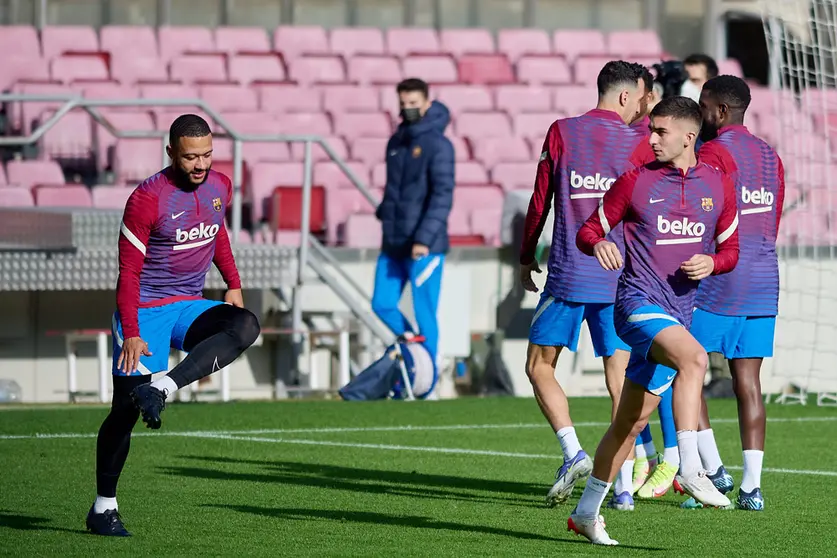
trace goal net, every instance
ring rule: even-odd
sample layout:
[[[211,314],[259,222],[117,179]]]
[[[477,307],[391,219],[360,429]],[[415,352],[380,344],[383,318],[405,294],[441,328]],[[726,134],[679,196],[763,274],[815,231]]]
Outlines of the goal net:
[[[773,377],[781,381],[784,389],[776,402],[804,404],[810,394],[816,394],[817,405],[837,404],[837,257],[837,62],[837,0],[761,0],[762,17],[770,60],[770,89],[765,91],[772,103],[772,111],[759,113],[759,128],[771,132],[786,168],[786,189],[783,220],[780,225],[779,248],[781,291],[773,363]]]

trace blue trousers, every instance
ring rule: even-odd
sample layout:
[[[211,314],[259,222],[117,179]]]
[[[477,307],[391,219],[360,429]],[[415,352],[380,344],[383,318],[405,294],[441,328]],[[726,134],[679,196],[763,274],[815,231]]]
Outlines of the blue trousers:
[[[409,258],[393,258],[383,253],[378,258],[376,269],[372,308],[379,318],[398,336],[406,332],[419,333],[425,337],[424,345],[435,363],[437,354],[439,337],[437,315],[445,255],[441,254],[431,254],[417,260]],[[415,317],[419,332],[413,332],[410,323],[398,309],[403,290],[409,280],[411,287]]]

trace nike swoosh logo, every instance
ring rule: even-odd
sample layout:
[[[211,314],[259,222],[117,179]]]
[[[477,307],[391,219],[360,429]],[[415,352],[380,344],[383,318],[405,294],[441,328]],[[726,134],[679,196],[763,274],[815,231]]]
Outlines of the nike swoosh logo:
[[[176,219],[185,213],[185,211],[182,211],[176,214],[174,213],[171,214],[171,218],[174,219]]]
[[[216,356],[214,361],[211,373],[213,373],[217,371],[220,371],[221,367],[219,365],[217,356]]]
[[[649,202],[651,204],[655,204],[664,201],[664,199],[650,199]]]

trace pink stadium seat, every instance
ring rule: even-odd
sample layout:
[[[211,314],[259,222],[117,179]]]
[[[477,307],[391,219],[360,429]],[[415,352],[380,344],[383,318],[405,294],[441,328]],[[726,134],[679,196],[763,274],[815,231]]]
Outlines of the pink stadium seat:
[[[345,161],[349,159],[349,151],[344,139],[336,136],[322,138],[336,154],[339,158]],[[319,143],[312,143],[311,156],[314,163],[333,160]],[[292,160],[301,162],[304,161],[304,152],[305,150],[304,143],[298,142],[290,143],[291,156]]]
[[[242,52],[251,53],[269,53],[271,50],[270,40],[262,27],[246,27],[220,26],[215,29],[215,47],[218,51],[225,52],[231,55]]]
[[[514,133],[517,136],[526,138],[542,145],[544,139],[549,128],[555,120],[561,117],[561,114],[554,112],[544,113],[522,113],[518,114],[513,117]]]
[[[107,119],[116,130],[152,131],[156,128],[151,113],[134,108],[134,112],[113,112],[107,114]],[[94,135],[97,139],[98,147],[97,159],[99,169],[113,168],[114,160],[114,151],[117,139],[101,126],[95,125],[93,131]],[[158,154],[162,148],[160,141],[158,141]]]
[[[282,113],[276,114],[277,132],[288,134],[317,135],[322,136],[328,136],[332,134],[332,129],[331,122],[327,114],[319,112],[317,113],[306,113],[296,112],[294,113]]]
[[[46,207],[92,207],[92,200],[90,191],[86,186],[79,184],[67,184],[65,185],[47,185],[35,187],[33,191],[36,205]]]
[[[57,57],[52,60],[50,67],[52,80],[68,84],[75,81],[110,81],[110,75],[107,57],[95,54],[89,55],[88,54],[78,55],[69,54]]]
[[[504,195],[500,187],[485,184],[476,186],[458,186],[454,189],[453,196],[452,212],[460,215],[469,214],[468,220],[471,225],[472,234],[481,234],[474,227],[474,223],[485,216],[487,211],[490,215],[502,212],[503,200]],[[491,239],[485,239],[493,243],[495,235],[499,236],[500,223],[498,218],[497,223],[478,223],[477,228],[490,233]],[[478,217],[475,219],[475,212]]]
[[[17,82],[29,81],[46,82],[50,80],[49,62],[45,59],[37,57],[17,55],[7,56],[0,56],[0,91],[4,91],[8,90]]]
[[[376,188],[383,188],[386,186],[387,176],[386,163],[382,162],[373,165],[371,172],[371,185]]]
[[[472,160],[471,151],[466,140],[464,138],[448,135],[447,137],[451,142],[454,149],[455,159],[456,162]]]
[[[575,83],[582,85],[595,85],[600,71],[605,64],[611,60],[608,56],[581,56],[576,60],[575,67]]]
[[[594,80],[594,83],[584,86],[559,86],[554,89],[555,94],[554,105],[557,112],[563,113],[569,116],[578,116],[596,107],[598,95]]]
[[[349,188],[332,189],[327,192],[326,203],[327,242],[332,245],[345,242],[345,224],[348,217],[354,214],[374,214],[375,208],[359,190],[353,187]]]
[[[138,82],[165,82],[169,81],[168,65],[153,55],[128,53],[121,51],[111,54],[111,77],[124,85],[132,85]]]
[[[253,89],[237,85],[219,85],[205,85],[200,87],[198,95],[203,100],[213,109],[220,112],[237,111],[245,112],[250,111],[254,112],[258,110],[258,98],[256,93]]]
[[[313,173],[313,180],[315,184],[324,186],[328,190],[339,188],[355,188],[354,184],[351,180],[339,167],[336,163],[329,161],[314,164]],[[346,164],[355,175],[355,177],[365,185],[369,185],[369,169],[364,163],[357,161],[348,161]]]
[[[46,102],[35,102],[17,103],[11,106],[11,122],[13,130],[19,130],[28,135],[34,126],[42,121],[42,114],[48,110],[58,110],[66,101],[48,101]],[[56,95],[69,96],[73,95],[73,91],[65,86],[52,83],[25,83],[15,87],[13,91],[33,95]]]
[[[92,206],[104,209],[116,209],[123,210],[129,197],[133,191],[133,188],[121,186],[104,185],[96,186],[92,190]]]
[[[308,54],[326,55],[330,53],[329,42],[324,28],[313,26],[278,26],[274,32],[274,48],[285,56],[286,60],[295,58],[301,55]]]
[[[208,53],[216,51],[214,38],[210,28],[197,26],[165,26],[158,27],[158,40],[161,59],[170,60],[186,53]]]
[[[30,207],[34,205],[34,200],[30,190],[24,188],[0,186],[0,207]]]
[[[636,56],[657,58],[660,57],[663,51],[661,42],[658,35],[655,31],[646,29],[647,30],[632,30],[612,31],[609,35],[608,39],[609,53],[614,56],[629,57]]]
[[[51,128],[43,135],[39,144],[42,155],[55,159],[70,160],[92,160],[93,153],[92,144],[92,122],[90,117],[85,111],[78,109],[65,115]]]
[[[275,135],[281,132],[288,133],[283,130],[279,123],[273,116],[258,112],[232,112],[224,114],[224,117],[232,128],[239,133],[257,135]],[[283,142],[247,142],[243,143],[243,156],[250,166],[259,161],[289,161],[291,157],[288,144]]]
[[[512,135],[512,130],[510,120],[505,114],[495,112],[493,113],[463,113],[458,116],[456,122],[456,135],[466,137],[471,139],[479,137],[507,137]]]
[[[114,82],[109,82],[105,83],[95,83],[85,84],[81,91],[82,95],[86,98],[93,99],[125,99],[139,96],[139,92],[136,88]],[[99,110],[109,111],[115,109],[110,107],[104,108],[100,107]],[[133,106],[130,110],[137,110]],[[122,110],[125,110],[123,106]]]
[[[82,51],[89,52],[99,51],[99,41],[94,27],[63,25],[61,26],[46,26],[41,31],[41,43],[44,58],[49,59],[71,51],[76,52]]]
[[[572,73],[566,59],[562,56],[525,56],[518,61],[517,68],[518,82],[534,85],[553,85],[570,84],[573,82]]]
[[[529,147],[523,137],[485,137],[471,139],[474,150],[474,159],[481,162],[487,168],[493,168],[497,163],[510,162],[532,161]]]
[[[250,188],[247,198],[251,203],[252,218],[255,223],[261,222],[265,215],[266,203],[272,195],[274,189],[277,185],[298,186],[303,185],[303,165],[296,163],[262,162],[253,166],[250,177]]]
[[[358,138],[352,143],[351,150],[351,155],[353,160],[360,161],[371,167],[376,164],[385,160],[386,156],[386,150],[388,138],[382,137],[380,138]]]
[[[491,172],[491,182],[498,184],[506,191],[522,189],[533,189],[535,175],[536,163],[534,160],[530,162],[501,163],[494,166]]]
[[[382,110],[388,113],[392,118],[395,125],[401,122],[400,113],[400,108],[399,99],[395,87],[391,86],[381,86],[378,90],[378,96]],[[434,97],[436,87],[431,87],[429,96]]]
[[[458,62],[459,77],[462,82],[472,84],[505,84],[514,83],[516,79],[511,64],[506,56],[502,54],[494,54],[472,55],[462,55]]]
[[[472,234],[470,209],[457,206],[456,208],[452,208],[448,221],[448,235],[452,237],[459,236],[469,236]]]
[[[230,81],[237,82],[245,87],[253,82],[283,82],[287,79],[284,66],[279,55],[272,53],[251,54],[232,56],[228,59],[229,75]]]
[[[6,186],[8,185],[8,181],[6,175],[6,173],[4,168],[1,163],[0,166],[0,186]]]
[[[289,60],[289,74],[293,80],[302,85],[333,83],[342,83],[346,80],[344,64],[342,59],[338,56],[302,56]]]
[[[384,137],[389,137],[392,132],[391,121],[388,115],[382,112],[371,112],[367,113],[341,113],[333,114],[334,124],[334,134],[350,138],[371,137],[375,138]]]
[[[210,83],[220,83],[228,81],[225,59],[225,55],[182,55],[172,59],[170,63],[170,76],[187,84]]]
[[[0,52],[2,52],[4,57],[8,55],[13,55],[30,58],[40,58],[42,54],[40,44],[37,33],[34,27],[25,25],[11,25],[9,26],[3,26],[0,35]]]
[[[445,85],[435,88],[438,99],[447,106],[450,111],[454,114],[469,111],[490,111],[494,108],[491,90],[486,87],[478,86],[450,85]]]
[[[385,48],[383,35],[380,29],[369,27],[354,27],[352,28],[338,28],[331,31],[330,42],[330,49],[332,53],[341,55],[347,58],[360,54],[382,55],[386,52]]]
[[[512,115],[522,112],[546,112],[552,109],[552,95],[550,90],[545,88],[519,85],[505,85],[494,88],[496,95],[496,108],[501,111],[504,111]]]
[[[400,63],[398,59],[392,56],[356,56],[348,59],[348,80],[362,85],[383,84],[396,84],[402,80],[403,76]]]
[[[210,130],[216,133],[222,129],[215,123],[213,118],[203,111],[194,107],[186,106],[176,107],[178,106],[164,106],[153,110],[155,122],[155,130],[168,132],[173,121],[186,112],[194,114],[202,118],[208,123]]]
[[[464,54],[491,54],[495,52],[495,47],[494,40],[490,32],[486,29],[454,29],[448,28],[440,30],[440,43],[442,52],[446,52],[458,57]]]
[[[719,70],[719,75],[731,75],[743,78],[744,76],[740,63],[736,59],[728,58],[719,60],[717,62]]]
[[[459,81],[457,68],[452,57],[445,55],[422,55],[418,56],[409,56],[402,61],[403,73],[404,77],[419,77],[432,84],[455,83]]]
[[[523,55],[548,55],[552,53],[552,45],[549,36],[546,31],[538,29],[502,29],[498,31],[498,52],[505,54],[511,62],[516,63]]]
[[[334,85],[323,87],[323,109],[333,114],[348,112],[375,112],[379,110],[379,101],[376,88],[368,87],[363,87],[348,85]]]
[[[501,246],[502,205],[491,208],[484,208],[474,209],[471,213],[470,218],[470,222],[472,233],[483,237],[487,245],[495,247]]]
[[[360,214],[352,214],[347,218],[344,228],[344,234],[345,244],[350,247],[359,248],[377,249],[381,247],[382,232],[380,224],[374,215]]]
[[[435,29],[429,28],[390,28],[386,30],[386,38],[387,50],[389,53],[402,58],[412,54],[435,54],[441,52],[439,37]]]
[[[139,52],[146,56],[155,58],[159,57],[159,49],[156,35],[153,29],[148,26],[116,25],[105,25],[100,32],[100,49],[113,53],[121,52],[127,54],[134,52]]]
[[[318,89],[289,85],[264,85],[257,88],[260,100],[259,104],[261,111],[275,114],[287,112],[319,112],[322,108],[322,91]]]
[[[463,185],[484,184],[488,183],[488,174],[482,164],[478,162],[462,162],[455,165],[455,181],[456,185],[455,192]]]
[[[162,146],[161,139],[118,139],[115,146],[114,155],[114,169],[118,181],[130,184],[135,184],[158,172],[164,167]]]
[[[558,30],[554,32],[553,39],[554,53],[565,56],[571,62],[581,55],[604,56],[608,53],[604,35],[600,30],[588,29],[582,30]]]

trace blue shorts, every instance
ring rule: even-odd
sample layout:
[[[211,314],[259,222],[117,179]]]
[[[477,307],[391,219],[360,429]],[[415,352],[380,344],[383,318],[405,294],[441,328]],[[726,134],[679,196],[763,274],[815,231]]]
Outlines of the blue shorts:
[[[185,336],[189,328],[199,315],[211,308],[225,303],[204,299],[184,300],[160,306],[138,309],[138,323],[141,337],[148,345],[151,356],[141,356],[137,372],[130,375],[148,375],[168,370],[170,348],[182,350]],[[118,312],[114,312],[112,320],[113,355],[112,374],[122,376],[126,374],[117,368],[117,364],[123,342],[122,324]]]
[[[541,346],[566,347],[575,353],[577,348],[582,322],[586,321],[589,329],[596,357],[612,356],[617,349],[627,351],[631,349],[617,336],[614,324],[614,305],[605,303],[581,303],[559,300],[544,292],[536,308],[530,328],[529,342]]]
[[[647,359],[654,339],[663,329],[682,324],[660,307],[655,305],[649,305],[638,308],[625,321],[618,324],[619,335],[631,348],[631,355],[626,372],[626,377],[655,395],[660,395],[670,387],[676,376],[676,370],[657,364]]]
[[[697,308],[694,312],[690,330],[692,334],[707,352],[722,353],[726,359],[753,358],[765,358],[773,356],[774,337],[776,320],[775,316],[726,316],[712,313]]]

